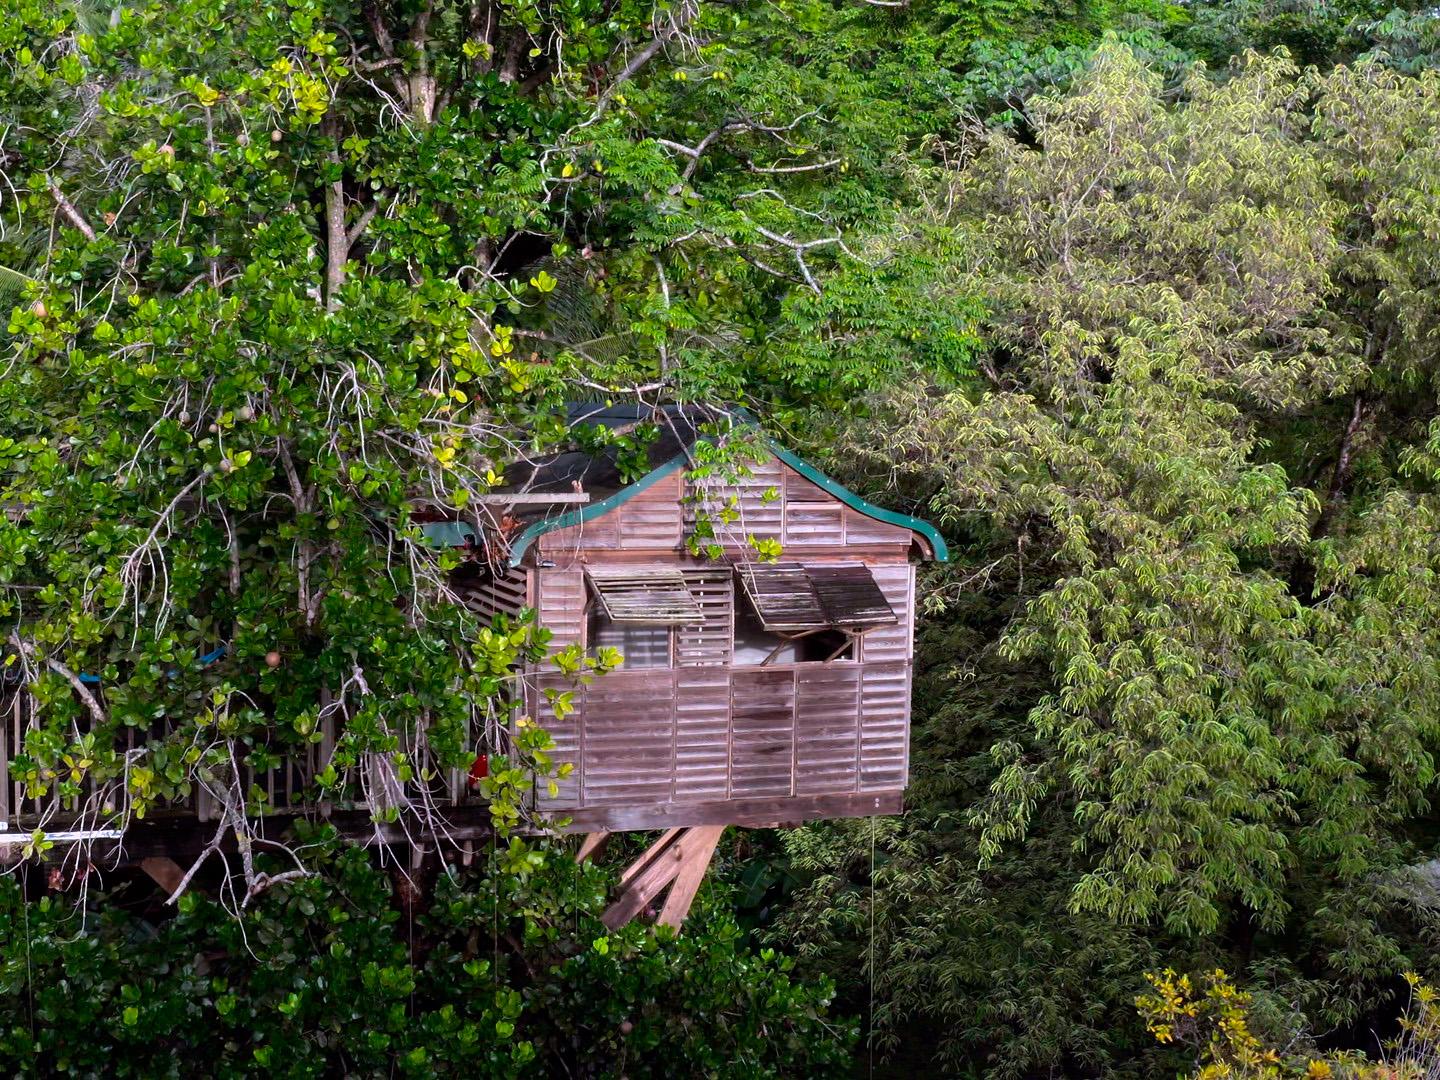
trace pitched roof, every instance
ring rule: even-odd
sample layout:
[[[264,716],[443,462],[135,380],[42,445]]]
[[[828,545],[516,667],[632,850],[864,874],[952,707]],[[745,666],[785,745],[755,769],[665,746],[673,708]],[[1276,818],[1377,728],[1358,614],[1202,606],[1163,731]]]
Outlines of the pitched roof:
[[[595,423],[614,429],[651,421],[661,427],[662,435],[649,450],[651,470],[631,483],[610,487],[620,480],[620,471],[613,450],[599,455],[567,454],[557,456],[549,470],[535,474],[535,482],[562,484],[549,490],[571,490],[563,484],[579,484],[581,490],[590,492],[595,500],[578,509],[533,521],[512,540],[509,565],[518,566],[530,544],[547,532],[580,524],[601,516],[689,463],[688,448],[701,437],[701,425],[729,423],[737,427],[755,427],[754,418],[742,410],[729,411],[696,406],[595,405],[572,404],[567,409],[575,424]],[[937,561],[948,561],[948,548],[935,526],[918,518],[874,506],[763,434],[761,443],[781,461],[843,503],[865,516],[911,530],[922,538]],[[534,485],[513,490],[539,491]]]
[[[505,470],[505,482],[494,494],[532,495],[582,492],[590,496],[588,504],[558,515],[554,506],[517,507],[510,514],[522,527],[509,546],[509,566],[517,567],[531,544],[543,534],[598,518],[689,463],[689,448],[707,435],[703,429],[756,428],[756,420],[744,411],[694,405],[603,404],[574,402],[566,405],[565,423],[573,431],[592,425],[622,435],[649,423],[660,433],[646,448],[639,464],[625,458],[618,447],[609,444],[592,451],[574,450],[514,463]],[[912,530],[938,561],[948,560],[948,549],[936,528],[921,519],[874,506],[762,434],[761,443],[780,460],[838,500],[865,516]],[[426,532],[438,543],[459,544],[475,534],[471,526],[458,522],[434,522],[425,525]]]

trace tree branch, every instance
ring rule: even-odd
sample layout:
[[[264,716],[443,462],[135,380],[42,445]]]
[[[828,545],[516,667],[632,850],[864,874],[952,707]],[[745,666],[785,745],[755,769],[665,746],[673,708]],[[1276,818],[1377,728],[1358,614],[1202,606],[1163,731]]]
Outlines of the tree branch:
[[[48,180],[48,189],[58,208],[77,230],[81,232],[88,241],[93,242],[97,239],[95,231],[64,194],[53,180]]]
[[[324,294],[326,309],[332,312],[338,308],[338,293],[343,285],[345,268],[349,256],[350,240],[345,224],[345,201],[342,165],[339,150],[339,138],[338,121],[332,117],[326,117],[325,128],[328,144],[325,152],[326,160],[340,174],[324,188],[324,198],[327,238]]]
[[[59,661],[46,656],[43,661],[50,669],[65,678],[75,691],[97,724],[104,724],[108,717],[97,700],[75,672]],[[24,641],[17,632],[12,632],[9,637],[11,644],[23,654],[32,659],[37,659],[37,651],[34,646]]]
[[[602,117],[620,86],[631,79],[642,68],[663,48],[664,40],[658,36],[642,48],[635,52],[608,88],[602,93],[597,101],[595,109],[588,123],[594,123]]]
[[[825,161],[813,164],[803,165],[762,167],[751,165],[751,171],[763,174],[789,174],[823,170],[840,164],[843,159],[833,158]]]
[[[1331,526],[1340,500],[1353,468],[1354,441],[1366,417],[1366,404],[1363,394],[1356,394],[1350,419],[1342,434],[1337,456],[1325,502],[1312,530],[1312,538],[1318,539],[1326,534]]]
[[[353,247],[375,216],[379,208],[377,200],[364,210],[357,221],[351,226],[347,234],[347,247]]]

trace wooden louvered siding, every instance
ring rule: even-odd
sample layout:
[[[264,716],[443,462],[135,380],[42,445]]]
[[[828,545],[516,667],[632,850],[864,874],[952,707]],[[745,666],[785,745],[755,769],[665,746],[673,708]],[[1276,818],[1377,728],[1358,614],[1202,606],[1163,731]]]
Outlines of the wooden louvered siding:
[[[910,689],[909,665],[905,663],[867,664],[861,687],[860,758],[859,790],[893,790],[905,787],[908,770],[909,703]]]
[[[835,499],[821,488],[792,468],[782,464],[783,474],[783,489],[787,504],[832,503],[839,505]]]
[[[675,674],[676,750],[672,797],[677,802],[724,800],[729,794],[731,727],[730,704],[730,672],[722,668],[681,668]]]
[[[875,520],[850,508],[792,468],[773,457],[752,466],[753,475],[728,485],[711,488],[707,502],[716,509],[732,495],[737,496],[741,517],[724,537],[729,547],[742,546],[748,534],[779,539],[786,549],[806,550],[852,546],[909,548],[913,537],[908,529]],[[763,495],[772,488],[778,497],[767,503]],[[693,512],[687,511],[685,522],[687,529],[693,522]]]
[[[618,547],[620,528],[619,513],[611,512],[573,526],[545,533],[539,538],[538,549],[546,555],[560,555],[586,550],[612,550]]]
[[[587,551],[642,550],[678,550],[682,541],[682,512],[680,503],[683,482],[679,471],[658,479],[647,488],[633,495],[616,508],[576,525],[541,534],[538,550],[550,556],[561,556]]]
[[[862,659],[868,663],[908,661],[912,654],[913,620],[915,567],[907,563],[871,565],[872,576],[897,616],[898,621],[891,625],[877,627],[866,632],[861,640]]]
[[[783,499],[784,467],[778,459],[772,457],[750,465],[751,475],[739,479],[733,488],[723,492],[725,500],[732,494],[738,496],[738,508],[740,516],[734,527],[739,530],[742,538],[749,535],[781,538],[783,526]],[[773,489],[776,495],[775,499],[767,500],[766,495]]]
[[[703,497],[703,504],[714,519],[735,497],[739,518],[729,525],[715,524],[722,541],[731,546],[743,544],[748,535],[781,539],[783,524],[783,464],[773,456],[749,465],[751,475],[738,478],[733,484],[708,484],[702,489],[687,485],[686,495]],[[684,513],[684,526],[688,530],[694,525],[695,506],[687,502]],[[769,500],[764,496],[773,489],[776,497]]]
[[[549,688],[557,693],[573,692],[572,703],[580,705],[580,693],[568,677],[557,675],[535,676],[528,685],[526,712],[553,738],[554,746],[549,752],[555,766],[569,764],[573,770],[568,777],[556,779],[557,794],[550,797],[548,790],[542,793],[541,802],[547,809],[560,810],[576,808],[581,804],[580,781],[582,764],[580,707],[562,719],[557,718],[544,691]]]
[[[782,542],[787,549],[819,545],[831,546],[845,543],[843,504],[788,466],[783,469],[784,509],[784,521]]]
[[[703,623],[681,626],[676,632],[676,662],[682,667],[728,665],[732,660],[734,637],[734,576],[728,566],[685,570],[684,575],[692,596],[701,609],[704,619]]]
[[[610,515],[619,518],[619,547],[623,549],[637,549],[662,550],[679,548],[682,538],[682,513],[680,503],[682,488],[682,475],[676,472],[659,479],[646,489],[632,497]]]
[[[583,568],[576,566],[569,568],[549,568],[537,573],[536,605],[539,624],[552,632],[551,649],[556,650],[572,644],[583,643],[586,605],[586,584]]]
[[[730,797],[791,796],[794,792],[795,687],[793,669],[748,668],[733,670],[731,686],[732,737],[730,779]]]
[[[537,547],[544,556],[561,562],[585,552],[652,551],[680,551],[695,519],[695,507],[687,498],[700,493],[713,517],[734,497],[740,518],[728,525],[716,525],[727,548],[745,548],[749,536],[778,539],[784,546],[798,551],[849,546],[909,548],[913,538],[908,529],[874,520],[851,509],[775,457],[750,465],[751,474],[729,483],[696,489],[681,471],[663,476],[613,509],[580,524],[542,534]],[[765,495],[773,490],[775,498],[767,500]]]
[[[673,772],[675,749],[675,723],[673,671],[659,671],[617,672],[598,678],[581,692],[582,714],[580,785],[583,805],[645,804],[670,801],[673,791]]]
[[[857,665],[830,664],[796,667],[796,747],[795,794],[806,795],[856,791],[860,765],[860,671]]]
[[[459,588],[462,601],[468,609],[484,620],[489,621],[497,614],[505,614],[512,617],[518,616],[521,610],[531,605],[529,594],[529,574],[524,568],[509,570],[501,574],[486,574],[477,579],[463,583]]]
[[[913,534],[906,528],[880,521],[847,507],[844,512],[845,543],[852,545],[893,545],[908,547],[913,539]]]
[[[905,787],[908,752],[909,664],[841,663],[677,669],[611,673],[580,689],[559,676],[546,676],[533,683],[531,711],[556,741],[555,761],[574,763],[574,777],[560,783],[557,796],[539,792],[539,808],[559,813],[590,808],[653,808],[657,825],[684,823],[684,806],[710,806],[723,801],[785,800],[900,791]],[[555,720],[538,691],[546,686],[572,691],[577,710],[564,720]]]

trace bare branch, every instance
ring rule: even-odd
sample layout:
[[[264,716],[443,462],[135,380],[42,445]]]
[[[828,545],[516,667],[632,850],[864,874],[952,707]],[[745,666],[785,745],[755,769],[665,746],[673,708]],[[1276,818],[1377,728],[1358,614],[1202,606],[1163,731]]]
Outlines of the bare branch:
[[[338,121],[332,116],[326,118],[325,127],[328,144],[325,152],[326,160],[339,174],[324,188],[324,198],[326,225],[326,265],[324,285],[324,294],[327,311],[335,311],[339,303],[338,295],[344,280],[345,265],[348,260],[350,247],[349,234],[345,226],[345,197],[340,155]]]
[[[75,672],[59,661],[50,657],[45,657],[42,662],[53,671],[65,678],[75,691],[97,724],[104,724],[107,719],[106,713],[97,700]],[[37,660],[37,651],[34,646],[22,639],[17,632],[12,632],[9,637],[11,644],[24,655]]]
[[[226,832],[230,825],[229,813],[223,815],[220,824],[212,838],[192,863],[166,901],[167,905],[174,905],[187,890],[192,879],[206,860],[213,854],[218,852]]]
[[[624,83],[628,81],[656,55],[660,52],[664,44],[664,39],[657,37],[643,47],[636,51],[612,83],[600,96],[589,122],[594,123],[603,116],[615,94]]]
[[[357,221],[351,226],[347,234],[347,247],[353,247],[375,216],[379,208],[378,200],[364,210]]]
[[[48,184],[48,189],[58,208],[77,230],[81,232],[89,242],[96,241],[96,233],[92,227],[63,193],[54,181],[50,180]]]
[[[822,162],[804,165],[760,167],[751,165],[751,171],[763,174],[789,174],[823,170],[839,165],[843,159],[833,158]]]

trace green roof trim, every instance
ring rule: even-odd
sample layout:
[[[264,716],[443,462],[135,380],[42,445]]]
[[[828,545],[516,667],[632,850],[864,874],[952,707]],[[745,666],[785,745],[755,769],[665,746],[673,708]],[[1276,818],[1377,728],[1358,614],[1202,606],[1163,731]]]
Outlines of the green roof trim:
[[[768,450],[807,479],[858,512],[874,519],[908,529],[924,538],[937,561],[949,561],[948,548],[939,531],[931,524],[915,517],[877,507],[830,478],[766,436],[764,442]],[[683,468],[688,462],[688,454],[683,451],[635,482],[605,499],[545,520],[534,522],[521,532],[512,545],[509,562],[510,567],[518,567],[530,545],[543,534],[590,521],[614,509],[663,478]]]
[[[585,505],[580,509],[567,512],[557,517],[534,522],[519,534],[511,548],[509,564],[512,568],[518,567],[529,545],[542,535],[548,532],[580,524],[600,516],[621,505],[632,497],[642,492],[661,479],[682,468],[688,461],[687,453],[682,452],[653,470],[639,480],[601,501]]]
[[[877,507],[824,474],[772,440],[765,438],[766,444],[777,457],[805,477],[853,509],[871,518],[908,529],[922,536],[930,544],[935,561],[946,562],[949,556],[947,545],[939,532],[932,524],[915,517]]]

